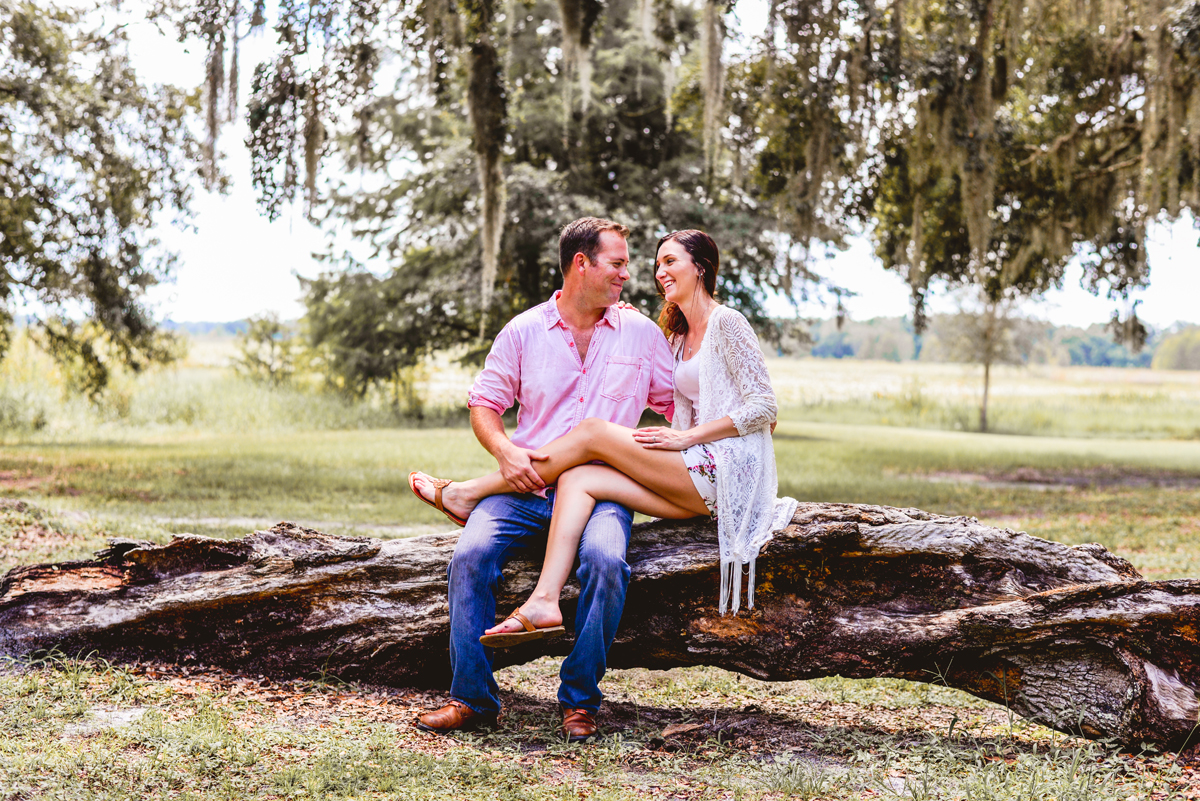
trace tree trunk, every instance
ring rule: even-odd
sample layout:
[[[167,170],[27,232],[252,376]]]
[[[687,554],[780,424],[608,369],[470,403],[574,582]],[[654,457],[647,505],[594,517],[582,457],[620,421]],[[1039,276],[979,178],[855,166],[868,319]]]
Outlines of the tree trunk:
[[[723,15],[728,7],[717,0],[705,0],[701,16],[701,82],[704,107],[703,112],[702,139],[705,164],[704,178],[710,185],[717,170],[720,147],[725,74],[722,64],[722,54],[725,31]]]
[[[489,312],[499,263],[507,196],[504,176],[500,161],[505,134],[507,110],[501,59],[489,36],[482,34],[470,47],[467,56],[469,78],[467,98],[474,134],[474,144],[480,189],[480,207],[479,218],[482,262],[480,338],[486,338]]]
[[[1063,732],[1178,748],[1195,728],[1200,707],[1200,580],[1145,582],[1128,563],[1095,544],[1068,547],[961,517],[942,517],[911,509],[830,504],[801,504],[790,527],[775,537],[758,561],[757,608],[731,617],[716,614],[719,558],[712,521],[657,522],[636,527],[628,558],[632,579],[622,624],[608,661],[612,667],[714,665],[766,680],[795,680],[838,674],[850,677],[891,676],[961,688]],[[448,686],[446,567],[457,538],[453,533],[389,541],[331,536],[285,523],[231,542],[183,534],[164,547],[118,539],[94,561],[15,568],[0,581],[0,654],[17,657],[56,647],[68,653],[93,651],[111,660],[192,659],[254,673],[302,675],[321,670],[351,680],[428,687]],[[507,612],[533,589],[540,552],[509,563],[498,607]],[[570,637],[496,653],[498,667],[570,650]],[[572,583],[564,593],[564,611],[571,622],[577,589]]]

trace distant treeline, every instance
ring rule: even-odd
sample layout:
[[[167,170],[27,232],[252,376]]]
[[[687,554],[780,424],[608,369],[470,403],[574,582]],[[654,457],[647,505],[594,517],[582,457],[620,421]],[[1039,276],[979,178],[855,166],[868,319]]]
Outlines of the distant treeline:
[[[185,333],[193,337],[210,336],[235,336],[243,334],[248,330],[249,322],[246,320],[223,322],[178,322],[168,320],[162,323],[161,327],[166,330]]]
[[[162,330],[185,333],[191,336],[235,336],[245,333],[248,329],[248,320],[221,322],[176,322],[168,319],[159,325]],[[16,328],[21,329],[27,328],[36,322],[35,318],[25,315],[15,315],[13,321]]]
[[[1094,324],[1085,328],[1052,325],[1046,322],[1026,319],[1017,323],[1024,328],[1022,357],[1027,364],[1200,370],[1200,327],[1178,323],[1165,329],[1151,329],[1145,347],[1135,354],[1127,345],[1116,343],[1104,324]],[[777,349],[779,355],[808,356],[819,358],[941,362],[955,361],[946,340],[952,335],[948,315],[933,316],[928,330],[920,337],[914,336],[911,321],[908,317],[881,317],[864,321],[846,320],[840,330],[834,320],[812,320],[807,330],[793,324],[779,327],[783,335]],[[249,328],[249,321],[211,322],[176,322],[167,320],[162,328],[195,337],[214,336],[244,336]]]
[[[1116,343],[1104,324],[1095,324],[1085,328],[1053,325],[1043,321],[1023,320],[1019,324],[1025,328],[1023,360],[1029,364],[1118,367],[1153,367],[1159,369],[1200,369],[1200,327],[1180,324],[1161,330],[1151,330],[1144,348],[1136,353],[1125,345]],[[864,321],[846,320],[840,330],[834,320],[813,320],[808,330],[812,342],[805,343],[797,339],[783,343],[780,353],[821,358],[903,361],[914,360],[934,362],[953,361],[946,339],[952,329],[949,316],[933,316],[928,330],[920,337],[914,336],[911,319],[903,317],[876,318]]]

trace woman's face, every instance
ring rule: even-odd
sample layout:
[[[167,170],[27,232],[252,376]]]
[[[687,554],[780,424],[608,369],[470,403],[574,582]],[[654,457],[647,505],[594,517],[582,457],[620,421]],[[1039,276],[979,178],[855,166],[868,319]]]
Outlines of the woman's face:
[[[688,251],[677,240],[668,240],[659,248],[656,258],[656,278],[662,287],[666,300],[678,304],[693,297],[697,291],[704,292],[698,269]]]

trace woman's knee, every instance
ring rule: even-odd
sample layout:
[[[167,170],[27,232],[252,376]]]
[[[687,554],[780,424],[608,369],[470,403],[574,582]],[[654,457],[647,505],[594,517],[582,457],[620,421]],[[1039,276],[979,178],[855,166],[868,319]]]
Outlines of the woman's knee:
[[[603,440],[612,424],[600,418],[591,417],[585,419],[576,426],[574,431],[579,440],[580,447],[590,458],[595,456]]]
[[[576,427],[576,430],[583,434],[587,434],[591,436],[601,436],[610,424],[608,421],[598,417],[589,417],[580,422]]]
[[[570,468],[560,474],[557,484],[557,492],[560,497],[577,495],[581,493],[588,494],[596,479],[597,470],[603,469],[596,465],[586,464]]]

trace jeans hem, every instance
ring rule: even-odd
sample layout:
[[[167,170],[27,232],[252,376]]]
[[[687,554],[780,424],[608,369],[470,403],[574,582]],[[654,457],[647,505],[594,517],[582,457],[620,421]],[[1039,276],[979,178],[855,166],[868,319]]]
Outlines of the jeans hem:
[[[491,709],[481,708],[462,699],[452,695],[451,699],[466,706],[477,714],[486,715],[499,714],[501,710],[500,708],[493,710]]]

